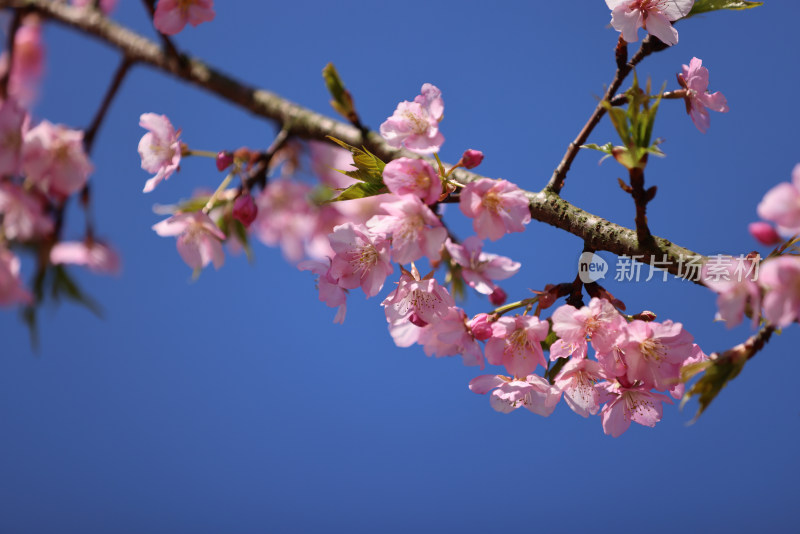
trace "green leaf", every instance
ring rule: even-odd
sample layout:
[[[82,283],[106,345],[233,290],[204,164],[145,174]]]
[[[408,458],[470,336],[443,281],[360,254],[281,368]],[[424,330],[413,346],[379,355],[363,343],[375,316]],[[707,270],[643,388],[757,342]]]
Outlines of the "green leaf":
[[[719,10],[740,10],[749,9],[763,5],[763,2],[757,1],[729,0],[697,0],[694,4],[690,12],[685,18],[688,18],[703,13]]]
[[[602,146],[595,144],[591,144],[581,145],[580,149],[581,148],[590,149],[598,151],[610,155],[614,149],[614,145],[610,142]]]
[[[97,316],[102,318],[102,310],[99,304],[93,299],[84,293],[78,285],[69,274],[63,265],[56,265],[52,267],[53,278],[51,290],[51,296],[55,301],[59,301],[62,296],[77,303],[82,305]]]
[[[542,347],[543,351],[549,351],[552,344],[559,339],[556,333],[552,330],[552,326],[551,329],[548,333],[547,337],[542,341],[540,342]]]
[[[665,157],[665,154],[658,148],[658,144],[660,144],[662,140],[658,139],[657,139],[655,143],[646,149],[645,148],[647,154],[652,154],[659,157]]]
[[[459,302],[463,302],[466,298],[466,285],[462,276],[453,276],[450,281],[451,294],[452,294],[454,299]]]
[[[561,371],[564,366],[569,360],[568,358],[558,358],[555,363],[551,366],[545,374],[545,377],[552,385],[555,381],[555,379]]]
[[[207,195],[200,195],[202,196],[193,197],[187,200],[181,200],[178,204],[176,212],[177,211],[185,213],[199,211],[205,207],[211,197]]]
[[[661,90],[652,106],[649,104],[649,83],[648,81],[647,99],[644,104],[646,111],[641,122],[641,132],[638,145],[641,147],[649,147],[651,144],[651,138],[657,112],[662,99],[663,93],[666,87],[666,83],[663,84]]]
[[[359,121],[354,105],[351,93],[345,87],[335,67],[332,63],[328,63],[322,72],[328,90],[333,98],[330,103],[335,110],[346,119],[354,123]]]
[[[240,220],[238,220],[231,217],[230,228],[232,232],[236,237],[246,254],[248,261],[252,263],[254,258],[253,256],[252,249],[249,243],[247,230]]]
[[[338,144],[342,147],[350,151],[353,156],[354,162],[354,166],[361,172],[351,171],[339,171],[365,182],[382,183],[382,173],[386,164],[379,158],[370,152],[365,148],[359,149],[331,136],[327,138]]]
[[[613,107],[606,102],[604,102],[607,106],[607,110],[611,121],[621,140],[626,146],[630,146],[632,143],[632,137],[629,126],[628,118],[628,114],[626,110],[617,107]],[[633,107],[630,104],[629,107]]]
[[[382,178],[382,174],[386,164],[379,158],[370,152],[366,148],[360,149],[352,146],[329,135],[329,139],[350,151],[353,156],[353,164],[357,170],[346,171],[342,170],[337,171],[362,182],[346,188],[338,197],[329,201],[340,201],[368,197],[387,192]]]
[[[639,149],[635,147],[632,150],[625,147],[615,147],[612,154],[616,161],[629,170],[639,167],[641,159]]]
[[[718,360],[702,362],[705,366],[705,373],[686,393],[681,403],[681,407],[693,396],[698,396],[699,407],[694,419],[695,420],[700,416],[726,385],[740,373],[746,362],[746,358],[719,358]],[[692,372],[700,372],[693,369]]]
[[[21,318],[28,329],[32,348],[37,352],[39,345],[39,335],[38,318],[36,305],[25,306],[21,311]]]
[[[332,202],[364,198],[388,192],[382,183],[377,184],[364,182],[355,184],[347,188],[335,198],[334,198],[327,202]]]

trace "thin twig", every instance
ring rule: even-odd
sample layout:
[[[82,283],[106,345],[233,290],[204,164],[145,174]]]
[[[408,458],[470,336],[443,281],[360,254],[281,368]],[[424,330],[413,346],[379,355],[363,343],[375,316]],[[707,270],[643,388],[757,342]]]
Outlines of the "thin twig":
[[[15,9],[8,33],[6,50],[7,52],[7,63],[6,70],[0,78],[0,99],[5,100],[8,95],[8,88],[12,71],[14,66],[14,54],[16,34],[21,25],[23,14],[21,9]]]
[[[617,62],[618,66],[614,77],[603,98],[597,105],[594,111],[573,142],[569,144],[566,153],[557,167],[545,188],[548,191],[559,194],[562,188],[567,174],[581,146],[585,143],[589,136],[606,112],[604,102],[611,100],[625,79],[635,66],[651,53],[667,48],[661,42],[649,35],[643,41],[639,49],[630,62],[625,62],[622,57],[627,55],[627,48],[623,53],[620,46],[625,42],[620,39],[620,43],[617,48]]]
[[[129,58],[123,57],[114,75],[107,91],[90,125],[86,130],[84,136],[84,147],[87,155],[90,155],[93,149],[94,143],[100,128],[107,114],[111,104],[118,92],[124,79],[133,63]],[[91,214],[91,186],[88,180],[81,190],[80,199],[80,203],[83,208],[86,224],[86,233],[87,239],[92,240],[94,235],[94,231],[93,220]]]
[[[91,153],[96,136],[107,114],[109,108],[120,88],[122,83],[133,63],[128,57],[123,57],[114,75],[107,91],[90,125],[85,131],[84,142],[87,153]]]
[[[172,41],[170,37],[162,33],[156,29],[156,30],[169,57],[175,60],[179,65],[185,65],[181,55]],[[155,4],[155,0],[142,0],[150,16],[151,21],[154,21],[156,8]]]
[[[262,188],[266,187],[267,179],[267,175],[271,161],[275,155],[286,143],[289,139],[290,135],[290,128],[284,127],[276,136],[272,143],[265,152],[261,154],[256,164],[243,184],[243,189],[249,191],[253,186],[258,185]]]
[[[653,95],[649,98],[653,99],[660,98],[665,100],[672,99],[684,99],[687,95],[687,91],[683,89],[672,91],[667,91],[660,95]],[[614,96],[610,101],[611,106],[618,107],[628,103],[628,97],[625,93],[621,93]]]

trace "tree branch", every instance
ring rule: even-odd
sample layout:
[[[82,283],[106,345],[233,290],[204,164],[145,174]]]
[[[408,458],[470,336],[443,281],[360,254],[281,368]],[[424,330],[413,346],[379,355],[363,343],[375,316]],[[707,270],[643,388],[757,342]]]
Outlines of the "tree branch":
[[[109,108],[132,64],[133,63],[125,56],[120,63],[113,77],[110,85],[90,125],[85,131],[84,142],[87,153],[91,153],[95,139]]]
[[[566,153],[554,172],[545,189],[559,195],[568,171],[582,145],[584,145],[589,136],[606,112],[603,102],[611,101],[627,76],[639,62],[652,53],[663,49],[667,47],[658,40],[649,35],[642,41],[641,46],[629,63],[627,59],[627,43],[620,37],[616,50],[617,66],[617,71],[603,98],[597,105],[594,111],[575,139],[568,147]]]
[[[401,156],[419,157],[415,154],[388,146],[377,132],[370,132],[365,140],[358,129],[307,109],[266,90],[254,88],[212,68],[196,58],[187,57],[185,66],[178,64],[155,43],[115,23],[96,11],[74,8],[64,3],[41,0],[0,0],[0,8],[29,9],[58,22],[94,36],[103,42],[121,51],[131,62],[146,64],[205,90],[258,116],[276,121],[287,129],[287,135],[308,139],[325,140],[329,135],[356,146],[365,143],[370,150],[384,160],[391,160]],[[672,262],[668,269],[671,274],[679,275],[680,259],[692,256],[701,258],[700,262],[705,263],[708,258],[655,236],[650,247],[639,246],[636,231],[613,223],[583,210],[567,202],[551,189],[539,192],[526,192],[530,202],[530,210],[533,218],[578,236],[594,249],[637,258],[646,264],[655,258],[661,260],[664,255]],[[484,177],[462,169],[456,169],[450,177],[463,185]],[[631,68],[648,54],[656,49],[649,36],[629,64]],[[607,92],[609,98],[614,95],[622,81],[619,75]],[[575,155],[564,165],[565,172]],[[602,114],[591,120],[599,121]]]

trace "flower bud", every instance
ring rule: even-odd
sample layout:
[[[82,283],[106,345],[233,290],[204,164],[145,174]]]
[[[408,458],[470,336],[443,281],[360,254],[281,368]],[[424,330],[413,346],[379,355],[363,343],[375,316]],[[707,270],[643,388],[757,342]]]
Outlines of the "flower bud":
[[[489,300],[492,305],[496,306],[500,306],[504,304],[507,298],[507,293],[499,287],[496,287],[493,291],[489,296]]]
[[[773,227],[769,223],[763,222],[753,222],[748,225],[748,229],[750,233],[757,241],[766,246],[772,246],[776,245],[782,241],[781,237]]]
[[[232,164],[234,160],[233,154],[228,151],[220,151],[217,155],[216,160],[216,164],[218,171],[222,172]]]
[[[476,167],[482,163],[484,156],[482,152],[477,150],[471,149],[467,149],[463,154],[460,162],[463,167],[467,169],[471,169]]]
[[[472,332],[474,338],[482,341],[492,337],[492,328],[490,320],[490,315],[483,313],[479,313],[468,322],[468,326]]]
[[[657,317],[655,313],[649,310],[645,310],[640,313],[633,316],[633,318],[641,321],[650,322],[654,321]]]
[[[233,209],[233,217],[241,222],[246,228],[249,227],[256,218],[258,213],[258,209],[252,197],[249,193],[244,193],[235,199]]]

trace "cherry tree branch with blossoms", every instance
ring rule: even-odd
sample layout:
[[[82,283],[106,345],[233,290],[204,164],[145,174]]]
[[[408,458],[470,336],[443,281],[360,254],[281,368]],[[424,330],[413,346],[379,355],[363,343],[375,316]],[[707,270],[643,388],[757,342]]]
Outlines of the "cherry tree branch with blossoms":
[[[39,243],[36,302],[52,265],[55,288],[81,298],[61,265],[78,263],[98,272],[114,272],[120,263],[113,251],[95,237],[89,214],[89,151],[113,99],[132,66],[145,64],[205,90],[256,115],[277,122],[281,128],[269,148],[210,151],[190,148],[165,114],[142,113],[139,124],[146,130],[138,145],[142,168],[153,175],[143,186],[147,194],[178,171],[183,157],[210,157],[224,177],[214,191],[157,211],[170,216],[152,226],[157,235],[176,238],[176,251],[197,276],[209,263],[219,269],[226,259],[223,244],[249,252],[249,235],[282,249],[286,258],[317,275],[320,301],[337,309],[335,323],[345,320],[348,293],[361,288],[368,298],[379,295],[396,264],[401,274],[395,288],[381,303],[396,346],[421,345],[428,356],[462,356],[465,365],[504,367],[508,374],[479,375],[468,384],[473,393],[490,394],[491,407],[506,413],[521,407],[547,417],[562,398],[580,416],[600,415],[605,433],[618,437],[634,422],[651,427],[662,419],[664,403],[698,394],[702,410],[772,335],[800,318],[800,266],[796,236],[800,231],[800,165],[791,184],[781,184],[765,196],[757,211],[766,222],[755,223],[750,232],[764,244],[781,245],[764,261],[754,253],[735,264],[731,257],[701,255],[650,233],[646,209],[657,193],[655,185],[645,189],[645,171],[651,156],[664,156],[653,136],[655,118],[663,99],[683,99],[692,122],[704,134],[710,126],[709,111],[728,112],[727,101],[721,92],[710,93],[708,69],[694,56],[677,76],[678,90],[653,92],[649,81],[642,87],[633,69],[649,55],[679,43],[675,21],[709,10],[754,8],[759,3],[717,0],[606,0],[613,29],[621,33],[614,50],[617,68],[611,83],[542,191],[524,191],[508,180],[488,178],[470,171],[482,163],[483,153],[469,148],[455,165],[444,164],[437,155],[445,137],[439,126],[444,116],[444,101],[438,87],[426,82],[414,100],[401,102],[375,133],[363,126],[352,97],[331,63],[322,71],[336,109],[350,124],[330,119],[265,90],[249,86],[176,49],[169,36],[214,18],[213,0],[144,1],[164,48],[103,16],[113,5],[101,2],[89,7],[44,0],[0,0],[0,8],[14,9],[10,44],[23,36],[31,53],[17,76],[12,45],[2,83],[5,99],[0,108],[0,128],[7,134],[0,205],[4,233],[0,242],[0,304],[31,304],[34,299],[19,281],[19,261],[5,242]],[[34,86],[41,62],[37,51],[39,19],[26,23],[29,14],[58,22],[93,36],[122,53],[121,62],[87,132],[42,122],[29,130],[27,114],[16,105],[29,99],[33,90],[11,89],[14,81]],[[719,318],[733,327],[749,316],[760,332],[735,348],[708,357],[679,322],[656,320],[648,309],[628,316],[625,305],[599,284],[587,265],[598,251],[607,251],[687,279],[718,292]],[[532,296],[506,305],[507,293],[496,283],[518,273],[521,263],[483,250],[483,244],[523,230],[532,220],[547,223],[583,239],[583,251],[575,280],[546,285]],[[630,183],[619,184],[635,200],[635,230],[616,224],[574,206],[559,195],[571,165],[581,147],[601,151],[627,169]],[[65,204],[79,190],[86,213],[86,236],[84,242],[60,243]],[[441,204],[453,202],[471,222],[475,234],[460,242],[443,221]],[[495,309],[469,317],[455,302],[467,286],[486,297]],[[321,185],[315,188],[291,178],[307,148]],[[622,143],[585,144],[604,116],[608,117]],[[637,41],[640,28],[648,33],[629,62],[627,44]],[[541,315],[561,298],[567,300],[547,317]],[[634,73],[631,88],[617,94],[630,73]],[[428,261],[431,271],[423,275],[416,262]],[[706,372],[686,393],[686,381]],[[434,276],[440,267],[446,272],[443,285]],[[693,259],[694,270],[684,268],[688,257]]]
[[[105,43],[120,50],[131,63],[148,65],[206,90],[255,114],[287,126],[289,135],[308,139],[325,140],[329,135],[355,146],[364,144],[375,154],[385,160],[418,156],[406,150],[392,148],[374,131],[365,140],[359,129],[304,108],[266,90],[253,88],[209,66],[197,58],[187,57],[185,69],[159,46],[148,39],[108,19],[99,12],[77,8],[61,3],[44,0],[0,0],[0,8],[28,9],[101,39]],[[638,258],[644,263],[667,258],[669,272],[678,276],[680,268],[680,258],[703,256],[663,238],[655,237],[651,247],[639,247],[636,230],[616,224],[573,205],[560,197],[555,189],[551,191],[546,188],[538,192],[527,191],[532,218],[559,228],[579,237],[595,249]],[[463,169],[455,169],[450,178],[464,185],[484,177]],[[618,82],[609,93],[613,96],[625,77],[617,74]],[[603,114],[595,111],[590,122],[595,126]],[[638,62],[648,54],[640,51],[632,60]],[[576,147],[565,160],[571,162],[577,152]],[[586,136],[579,136],[575,142],[585,142]],[[565,169],[558,174],[565,174],[569,164],[564,162]],[[653,45],[643,46],[641,50],[649,50]]]

